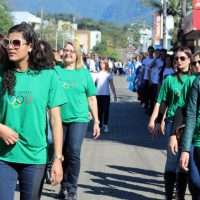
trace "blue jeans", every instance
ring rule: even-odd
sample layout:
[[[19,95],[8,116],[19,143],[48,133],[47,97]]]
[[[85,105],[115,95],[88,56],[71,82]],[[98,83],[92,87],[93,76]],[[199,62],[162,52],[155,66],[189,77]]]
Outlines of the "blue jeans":
[[[198,147],[192,147],[190,153],[189,172],[189,183],[190,189],[193,199],[197,199],[200,200],[200,148]]]
[[[2,161],[0,161],[0,199],[5,200],[13,200],[14,198],[14,193],[16,188],[17,180],[19,180],[20,200],[39,200],[41,195],[42,188],[44,177],[44,176],[46,165],[41,165],[21,164],[13,163]]]
[[[61,186],[62,188],[66,188],[69,193],[76,193],[79,174],[80,172],[80,156],[82,143],[87,131],[88,123],[85,123],[73,122],[71,123],[65,123],[63,124],[64,134],[64,141],[63,150],[64,160],[63,164],[64,176]]]
[[[178,169],[179,163],[178,165],[179,161],[179,153],[176,153],[176,155],[172,154],[168,149],[168,145],[167,148],[167,158],[165,166],[165,172],[172,172],[176,173],[179,168]],[[173,125],[173,120],[168,120],[167,118],[165,125],[165,134],[167,138],[167,142],[169,142],[169,137],[170,137]]]

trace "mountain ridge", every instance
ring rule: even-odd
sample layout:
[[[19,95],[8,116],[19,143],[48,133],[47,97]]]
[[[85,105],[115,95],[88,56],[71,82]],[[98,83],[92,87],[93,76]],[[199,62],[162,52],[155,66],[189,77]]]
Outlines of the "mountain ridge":
[[[82,0],[78,1],[78,0],[38,0],[30,1],[32,0],[8,0],[8,5],[11,10],[16,11],[23,11],[25,10],[33,13],[37,13],[42,7],[44,10],[44,12],[51,13],[61,13],[72,14],[76,16],[90,18],[97,20],[100,20],[124,25],[125,24],[134,23],[140,21],[144,21],[148,24],[152,23],[152,15],[153,11],[151,8],[147,8],[142,5],[139,0]]]

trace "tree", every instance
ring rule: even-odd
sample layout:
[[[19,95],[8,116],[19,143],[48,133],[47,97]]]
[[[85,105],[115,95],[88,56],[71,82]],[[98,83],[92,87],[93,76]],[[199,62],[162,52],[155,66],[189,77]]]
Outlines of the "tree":
[[[109,57],[115,59],[115,60],[119,59],[119,55],[117,51],[113,48],[104,40],[105,41],[103,41],[95,46],[93,49],[93,53],[94,52],[101,56],[105,57]]]
[[[177,40],[180,39],[179,34],[183,31],[181,30],[182,20],[183,18],[186,14],[191,8],[192,4],[192,1],[182,0],[168,0],[167,3],[167,15],[170,15],[174,17],[174,24],[173,39],[173,43],[177,43]],[[145,6],[149,6],[154,8],[161,14],[163,14],[163,8],[162,4],[160,0],[141,0],[141,1]]]
[[[7,33],[8,29],[12,26],[12,19],[9,13],[8,7],[5,1],[6,0],[0,0],[0,33],[4,34]]]

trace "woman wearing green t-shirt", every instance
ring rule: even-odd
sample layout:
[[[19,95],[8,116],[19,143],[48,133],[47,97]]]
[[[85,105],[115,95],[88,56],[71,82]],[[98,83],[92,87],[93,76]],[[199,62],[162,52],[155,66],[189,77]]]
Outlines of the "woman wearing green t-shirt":
[[[36,34],[30,24],[23,23],[16,25],[9,29],[8,36],[3,40],[3,44],[8,54],[8,61],[0,75],[0,181],[0,199],[5,200],[13,200],[16,186],[18,178],[19,184],[20,200],[39,200],[43,183],[47,160],[47,147],[46,124],[46,112],[49,110],[54,141],[54,150],[55,155],[51,171],[52,179],[52,184],[58,184],[62,179],[62,123],[58,106],[66,102],[66,98],[63,92],[60,88],[59,82],[55,69],[50,69],[53,65],[53,60],[49,62],[49,66],[42,58],[41,60],[40,47],[38,49],[38,42]]]
[[[61,183],[61,190],[58,196],[63,199],[73,200],[77,200],[77,184],[80,171],[80,158],[81,146],[85,135],[86,135],[89,118],[89,111],[91,112],[94,120],[93,130],[93,134],[94,138],[98,137],[100,133],[98,115],[97,108],[96,93],[96,89],[91,76],[88,70],[84,67],[80,50],[76,46],[75,44],[68,42],[64,48],[64,53],[63,57],[64,61],[64,68],[56,68],[57,71],[68,100],[68,102],[61,107],[61,113],[63,124],[65,137],[64,142],[63,150],[64,160],[63,164],[64,176],[63,180]]]
[[[194,52],[192,65],[195,70],[196,74],[198,75],[192,86],[188,100],[186,111],[186,123],[184,131],[182,138],[181,146],[180,167],[184,170],[189,171],[190,179],[189,177],[191,195],[193,200],[199,200],[200,198],[200,130],[200,95],[200,51]]]
[[[191,87],[195,76],[190,75],[189,71],[191,62],[192,54],[190,49],[186,47],[181,47],[176,51],[174,59],[174,65],[177,70],[175,74],[167,77],[163,82],[158,96],[156,106],[155,104],[154,110],[150,118],[148,126],[149,130],[152,134],[155,134],[157,130],[156,123],[156,119],[157,119],[161,103],[167,105],[166,117],[165,130],[165,134],[169,139],[174,136],[169,137],[172,133],[174,118],[175,113],[178,107],[181,107],[185,106],[186,100],[188,93],[188,91]],[[185,192],[187,181],[186,174],[178,169],[178,175],[176,174],[178,166],[178,154],[176,150],[174,154],[168,148],[167,155],[167,160],[165,166],[165,172],[164,176],[165,182],[165,191],[166,199],[170,200],[173,198],[173,194],[175,182],[177,183],[177,199],[184,199]]]

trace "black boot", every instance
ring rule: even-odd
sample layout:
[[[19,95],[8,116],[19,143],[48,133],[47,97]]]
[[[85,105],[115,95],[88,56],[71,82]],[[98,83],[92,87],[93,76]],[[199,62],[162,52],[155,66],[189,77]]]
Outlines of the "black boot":
[[[174,187],[176,180],[176,173],[172,172],[165,172],[164,176],[165,186],[165,194],[166,200],[171,200],[173,199]]]
[[[188,174],[186,173],[180,172],[177,174],[176,185],[176,199],[179,200],[185,200],[185,194],[187,186],[188,180]]]

